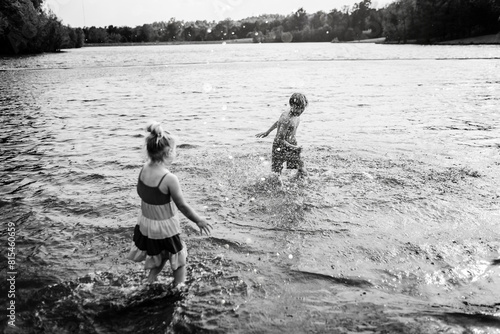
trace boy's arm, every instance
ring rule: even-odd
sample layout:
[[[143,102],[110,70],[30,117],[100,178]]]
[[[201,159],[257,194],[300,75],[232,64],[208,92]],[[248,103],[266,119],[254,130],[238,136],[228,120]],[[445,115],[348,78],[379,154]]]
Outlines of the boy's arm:
[[[278,121],[276,121],[270,128],[270,129],[265,132],[259,133],[255,136],[258,138],[263,138],[267,136],[277,127],[278,123]]]

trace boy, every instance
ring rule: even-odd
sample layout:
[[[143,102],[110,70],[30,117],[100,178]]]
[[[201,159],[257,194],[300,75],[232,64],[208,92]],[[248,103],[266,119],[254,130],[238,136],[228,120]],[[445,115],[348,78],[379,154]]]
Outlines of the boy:
[[[272,152],[272,171],[280,175],[283,168],[283,163],[287,162],[287,169],[298,169],[297,176],[302,177],[307,175],[307,173],[300,155],[302,147],[297,145],[296,137],[295,137],[300,121],[300,116],[308,105],[308,101],[304,94],[298,93],[293,93],[289,100],[290,110],[283,113],[280,117],[278,121],[274,123],[268,131],[257,134],[256,137],[261,138],[265,137],[277,127],[277,133],[273,143]]]

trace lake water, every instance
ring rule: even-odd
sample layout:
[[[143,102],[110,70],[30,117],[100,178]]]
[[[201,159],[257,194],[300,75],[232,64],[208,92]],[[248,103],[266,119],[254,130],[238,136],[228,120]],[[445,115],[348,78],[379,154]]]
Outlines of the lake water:
[[[9,281],[1,282],[2,308],[15,299],[15,327],[8,326],[6,316],[0,321],[6,333],[461,333],[500,333],[500,46],[435,46],[315,43],[293,44],[241,44],[173,45],[84,48],[61,53],[0,59],[0,215],[2,222],[2,272],[16,271],[15,298],[8,297]],[[142,265],[126,260],[140,203],[134,187],[143,161],[144,128],[150,120],[157,120],[178,137],[178,157],[170,168],[180,179],[186,198],[198,212],[210,218],[215,228],[210,237],[199,237],[193,224],[182,217],[183,235],[189,251],[187,288],[180,292],[170,291],[171,271],[165,269],[158,284],[144,285]],[[293,172],[285,172],[281,187],[272,181],[269,162],[273,135],[259,140],[254,135],[268,129],[285,109],[291,93],[302,92],[310,99],[297,135],[310,176],[306,181],[294,181]],[[7,225],[15,223],[15,268],[7,267]]]

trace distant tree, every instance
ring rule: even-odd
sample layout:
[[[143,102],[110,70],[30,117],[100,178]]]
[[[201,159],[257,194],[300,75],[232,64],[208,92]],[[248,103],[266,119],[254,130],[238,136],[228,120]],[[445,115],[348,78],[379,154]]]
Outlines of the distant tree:
[[[87,40],[86,42],[89,43],[106,43],[109,41],[108,36],[106,29],[98,27],[93,26],[88,29],[88,32],[86,36]]]
[[[383,31],[383,24],[382,26],[383,18],[383,10],[371,10],[370,15],[367,20],[367,29],[370,31],[368,37],[371,38],[377,38],[381,36]]]
[[[124,26],[117,29],[119,34],[120,34],[122,38],[121,41],[124,42],[132,42],[134,37],[134,33],[132,28],[127,26]]]
[[[46,51],[53,52],[60,51],[64,45],[67,45],[70,41],[68,34],[68,30],[64,27],[59,19],[51,12],[48,16],[43,18],[43,28],[41,32],[43,39],[43,50]]]
[[[138,33],[140,42],[153,42],[158,40],[159,38],[155,33],[154,29],[153,28],[150,24],[143,24]]]
[[[164,40],[169,41],[174,41],[179,40],[178,36],[181,36],[182,31],[182,27],[181,23],[175,20],[175,18],[171,18],[168,23],[166,29],[164,37]]]
[[[226,21],[220,21],[212,30],[212,35],[214,36],[214,40],[222,40],[229,39],[228,36],[229,27],[228,26]]]
[[[352,28],[357,29],[361,31],[366,30],[367,20],[370,14],[371,8],[371,0],[364,0],[360,2],[355,4],[354,5],[351,12],[351,22]]]
[[[81,28],[77,28],[72,30],[75,32],[74,48],[80,48],[84,45],[84,41],[85,37],[83,30]]]
[[[391,40],[406,43],[409,38],[413,38],[417,37],[413,33],[415,25],[416,5],[415,0],[397,0],[397,1],[387,6],[385,13],[385,18],[383,22],[383,28],[388,39]]]
[[[41,52],[41,45],[39,46],[35,38],[37,36],[40,25],[38,9],[30,0],[14,0],[8,1],[2,0],[0,3],[0,17],[2,20],[2,30],[3,34],[2,43],[2,53],[19,53],[24,51],[31,52]],[[40,4],[36,3],[37,7]]]
[[[349,26],[348,10],[346,8],[346,13],[342,12],[338,10],[334,10],[329,13],[329,18],[331,18],[330,24],[332,28],[332,34],[331,39],[345,40],[345,35],[347,30]]]
[[[256,27],[255,22],[253,22],[246,20],[244,20],[240,23],[239,36],[244,37],[248,37],[253,35],[251,34],[255,31]]]
[[[108,33],[108,39],[107,39],[109,43],[118,43],[122,42],[123,38],[120,33]]]
[[[164,41],[164,37],[167,26],[167,23],[162,21],[163,22],[155,22],[151,24],[151,28],[153,29],[156,41]]]
[[[308,19],[306,11],[302,8],[299,8],[295,13],[290,19],[290,22],[292,26],[292,29],[298,31],[302,30],[308,23]]]
[[[293,34],[289,32],[282,32],[281,35],[281,41],[287,43],[289,43],[293,41]]]

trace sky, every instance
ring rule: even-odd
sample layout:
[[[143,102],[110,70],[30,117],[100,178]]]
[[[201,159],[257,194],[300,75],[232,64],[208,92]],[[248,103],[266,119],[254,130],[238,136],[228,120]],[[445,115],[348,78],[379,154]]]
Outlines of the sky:
[[[217,22],[229,18],[236,20],[263,14],[278,14],[287,15],[296,11],[301,7],[308,13],[313,13],[321,10],[327,12],[333,9],[341,10],[345,6],[351,7],[363,0],[45,0],[45,6],[52,10],[63,23],[72,27],[80,27],[89,26],[103,27],[111,25],[134,27],[138,25],[147,24],[159,21],[167,21],[171,18],[181,21],[207,20]],[[372,0],[372,8],[381,8],[395,0]]]

